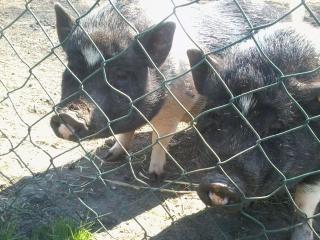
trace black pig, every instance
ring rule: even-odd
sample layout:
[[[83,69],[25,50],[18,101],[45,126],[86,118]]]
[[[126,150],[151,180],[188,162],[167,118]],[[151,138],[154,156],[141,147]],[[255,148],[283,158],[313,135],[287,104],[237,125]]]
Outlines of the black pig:
[[[195,115],[204,106],[204,99],[196,92],[190,73],[177,77],[188,70],[189,66],[186,50],[193,44],[177,22],[176,18],[172,16],[166,21],[157,25],[152,30],[148,29],[173,12],[173,6],[170,0],[121,0],[113,1],[115,6],[121,13],[135,28],[139,32],[147,31],[138,36],[136,31],[124,20],[109,2],[96,8],[79,20],[81,27],[77,26],[76,20],[67,13],[59,4],[55,5],[57,30],[59,39],[67,56],[68,66],[62,77],[62,100],[57,109],[58,115],[52,117],[51,126],[58,137],[70,140],[104,137],[111,136],[110,127],[117,136],[117,141],[105,157],[109,159],[116,157],[123,152],[123,147],[127,148],[136,129],[150,121],[155,130],[152,137],[154,143],[149,171],[157,176],[163,173],[163,169],[166,159],[165,151],[176,128],[180,121],[190,121],[191,117],[186,113],[185,109]],[[213,48],[221,47],[241,38],[245,35],[249,27],[237,5],[231,0],[223,0],[200,4],[193,3],[189,6],[176,8],[175,12],[192,38],[201,45],[206,45],[211,38],[209,28],[214,30],[217,44]],[[275,8],[262,2],[244,1],[246,12],[253,22],[262,24],[275,19],[284,13],[283,9]],[[166,83],[156,68],[156,66],[167,79],[177,78]],[[153,61],[151,62],[136,39],[138,39]],[[85,33],[82,28],[88,33],[91,39]],[[158,136],[163,138],[157,142]],[[180,100],[181,106],[176,100]]]
[[[199,50],[189,50],[188,55],[196,88],[199,92],[208,98],[204,113],[199,115],[197,126],[202,135],[213,151],[209,150],[205,145],[200,145],[201,157],[211,161],[216,167],[202,179],[198,189],[198,195],[205,204],[213,206],[237,203],[246,198],[263,197],[282,189],[285,185],[290,189],[294,187],[294,200],[297,205],[308,217],[312,217],[320,198],[320,178],[319,173],[308,176],[303,175],[320,169],[320,122],[319,118],[320,110],[319,98],[320,94],[320,71],[314,71],[307,74],[283,78],[281,72],[285,75],[315,70],[320,66],[320,29],[302,23],[290,24],[279,24],[258,32],[254,37],[263,52],[277,67],[272,66],[265,56],[260,52],[252,39],[238,44],[227,50],[221,52],[219,56],[211,54],[205,57]],[[313,239],[313,232],[306,223],[295,229],[291,239]],[[289,95],[287,90],[305,111],[305,114]],[[312,225],[312,218],[307,222]],[[299,175],[299,179],[291,179]],[[308,117],[312,119],[307,121]]]

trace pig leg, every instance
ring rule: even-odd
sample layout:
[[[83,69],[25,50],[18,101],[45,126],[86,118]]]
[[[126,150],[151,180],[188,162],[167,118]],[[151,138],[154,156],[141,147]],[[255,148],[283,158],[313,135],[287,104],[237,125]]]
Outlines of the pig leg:
[[[296,227],[291,237],[291,240],[313,240],[313,232],[311,228],[308,226],[312,226],[313,219],[309,217],[313,216],[317,206],[320,200],[320,180],[318,180],[318,181],[312,184],[302,183],[297,186],[296,191],[294,195],[294,199],[299,208],[304,212],[309,219],[308,222],[300,226]]]
[[[124,153],[124,150],[119,143],[121,143],[124,148],[127,149],[133,137],[134,133],[134,131],[129,132],[120,134],[119,134],[115,136],[117,140],[114,144],[107,152],[104,157],[105,160],[113,160],[120,156],[120,155]]]
[[[172,136],[168,136],[158,141],[161,142],[162,146],[158,143],[157,142],[158,136],[155,131],[152,134],[152,143],[157,143],[152,147],[151,159],[149,167],[149,174],[153,175],[156,177],[161,176],[163,173],[164,166],[166,162],[166,154],[163,148],[167,149]],[[175,122],[168,122],[161,126],[155,126],[155,127],[159,134],[159,137],[175,132],[176,129],[179,122],[177,121],[173,121]]]
[[[182,121],[185,115],[185,111],[181,108],[173,98],[168,97],[164,105],[160,111],[151,122],[153,126],[156,130],[158,132],[159,136],[153,131],[152,138],[152,144],[157,143],[152,147],[151,159],[149,167],[149,174],[154,175],[156,178],[163,174],[164,166],[166,162],[166,154],[163,148],[167,149],[167,148],[172,137],[173,136],[169,136],[162,139],[158,140],[158,137],[162,137],[175,132],[180,121]],[[163,147],[159,143],[160,141]]]
[[[166,162],[166,154],[163,148],[167,149],[172,136],[169,136],[158,140],[158,137],[165,136],[169,134],[175,133],[179,122],[184,122],[188,123],[191,119],[185,111],[177,102],[174,98],[169,95],[166,100],[160,111],[154,118],[151,122],[154,127],[160,136],[153,132],[152,137],[152,144],[157,143],[153,147],[151,155],[151,159],[149,167],[149,174],[154,175],[157,177],[163,174],[164,166]],[[195,116],[199,113],[204,106],[207,99],[197,94],[197,93],[194,89],[193,80],[191,74],[186,80],[177,82],[175,88],[171,89],[173,93],[177,98],[184,106],[188,112]],[[158,143],[161,142],[162,146]]]

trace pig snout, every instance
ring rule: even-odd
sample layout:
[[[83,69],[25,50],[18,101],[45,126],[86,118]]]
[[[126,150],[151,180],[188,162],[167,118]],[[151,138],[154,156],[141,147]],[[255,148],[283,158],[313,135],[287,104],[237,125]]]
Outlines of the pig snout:
[[[84,117],[81,117],[81,115],[78,111],[73,108],[72,110],[65,110],[52,117],[50,123],[51,127],[56,135],[61,138],[74,141],[78,138],[76,137],[80,137],[84,134],[82,133],[88,132],[88,126],[87,122]]]
[[[197,190],[197,192],[200,198],[206,205],[213,206],[221,206],[233,204],[240,202],[240,196],[236,189],[227,183],[216,180],[212,180],[208,181],[208,179],[203,179],[199,186]]]

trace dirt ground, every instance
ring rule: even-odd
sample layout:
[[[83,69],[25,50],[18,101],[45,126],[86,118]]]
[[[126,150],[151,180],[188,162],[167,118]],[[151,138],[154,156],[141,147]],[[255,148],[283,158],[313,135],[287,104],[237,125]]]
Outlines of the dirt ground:
[[[31,1],[26,5],[26,0],[0,0],[0,30],[5,29],[0,37],[0,224],[6,221],[17,220],[19,232],[27,236],[40,224],[49,222],[59,216],[71,217],[79,221],[93,221],[96,239],[218,239],[241,239],[249,236],[253,239],[289,239],[289,232],[278,233],[272,229],[280,229],[294,223],[292,216],[293,211],[286,198],[278,198],[255,203],[243,211],[258,219],[269,230],[267,234],[261,235],[263,228],[242,213],[225,213],[219,209],[206,209],[195,193],[195,187],[201,176],[181,177],[181,172],[171,160],[166,167],[167,173],[163,182],[154,182],[147,178],[146,170],[149,163],[150,148],[135,157],[129,162],[125,158],[102,164],[99,158],[112,144],[112,139],[91,140],[80,145],[58,139],[50,129],[49,120],[52,115],[52,107],[60,100],[60,81],[65,59],[60,48],[51,51],[58,43],[55,26],[53,6],[55,0]],[[184,169],[192,171],[209,165],[197,158],[195,132],[189,130],[176,135],[170,145],[170,152]],[[151,133],[144,127],[136,135],[130,151],[135,152],[150,144]],[[77,10],[86,9],[94,1],[71,1]],[[64,6],[68,6],[67,1],[60,1]],[[145,181],[146,185],[137,180]]]

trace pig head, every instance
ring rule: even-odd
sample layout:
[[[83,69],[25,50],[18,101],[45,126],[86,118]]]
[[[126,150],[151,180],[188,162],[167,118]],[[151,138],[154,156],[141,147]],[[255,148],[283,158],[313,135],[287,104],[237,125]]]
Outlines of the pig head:
[[[320,168],[320,122],[319,118],[320,112],[320,83],[319,62],[320,52],[319,44],[315,36],[320,36],[320,30],[305,24],[281,24],[261,31],[255,35],[255,39],[260,48],[260,51],[253,40],[247,40],[217,55],[204,55],[198,50],[189,50],[188,55],[192,69],[193,78],[198,91],[207,97],[208,101],[204,111],[197,119],[197,126],[206,143],[199,146],[201,157],[212,163],[212,169],[202,180],[198,190],[198,195],[206,205],[217,206],[243,202],[268,196],[277,192],[286,186],[294,191],[294,201],[299,210],[309,218],[308,223],[298,226],[294,231],[291,239],[313,239],[312,224],[312,217],[320,198],[320,178],[317,172]]]

